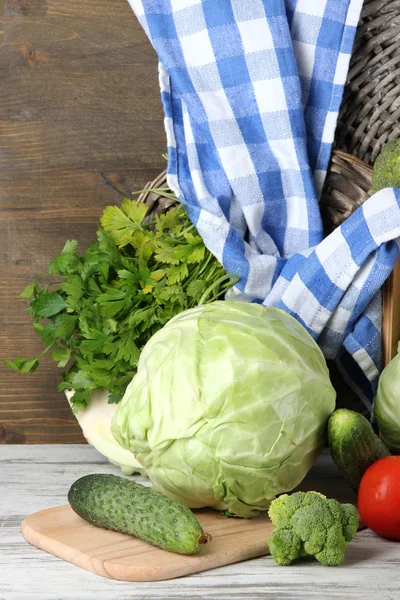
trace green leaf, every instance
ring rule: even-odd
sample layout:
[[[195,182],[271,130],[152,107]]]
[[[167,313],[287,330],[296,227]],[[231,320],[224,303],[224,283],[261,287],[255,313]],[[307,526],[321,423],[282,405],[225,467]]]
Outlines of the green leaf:
[[[156,230],[160,235],[164,234],[168,230],[175,235],[181,232],[184,227],[190,222],[184,210],[180,205],[178,207],[170,209],[166,213],[156,216]]]
[[[104,231],[99,230],[97,233],[98,243],[90,243],[83,258],[83,264],[81,268],[80,273],[82,280],[86,282],[94,274],[101,273],[101,265],[107,264],[115,262],[118,252],[115,245],[109,237]]]
[[[114,319],[110,318],[106,320],[109,327],[110,332],[116,333],[115,332],[117,331],[118,327],[118,322]]]
[[[62,314],[60,319],[56,327],[54,332],[55,338],[59,338],[63,340],[68,343],[70,340],[74,332],[78,322],[78,317],[71,315],[66,314]]]
[[[166,274],[164,270],[156,270],[151,273],[151,279],[152,279],[158,282],[162,280],[165,276],[165,274]]]
[[[187,263],[181,263],[183,264],[173,266],[169,269],[168,274],[168,283],[170,284],[174,284],[180,282],[186,278],[188,274],[188,268],[186,264]]]
[[[111,237],[103,230],[99,229],[97,232],[98,244],[98,250],[100,250],[100,255],[97,251],[95,258],[95,266],[99,272],[103,274],[105,282],[108,278],[109,268],[115,264],[119,263],[121,257],[116,245]]]
[[[103,360],[104,361],[95,361],[92,363],[88,364],[84,371],[85,375],[89,376],[96,385],[95,387],[108,389],[112,387],[113,381],[113,375],[111,369],[113,365],[113,361],[107,361],[110,363],[108,365],[103,367],[101,363],[107,362]]]
[[[136,367],[140,356],[140,351],[138,347],[135,342],[134,332],[131,330],[124,333],[121,337],[119,350],[116,356],[117,360],[124,360],[129,363],[132,367]]]
[[[202,238],[198,235],[194,235],[193,233],[187,232],[184,235],[184,236],[187,242],[192,246],[201,245],[199,246],[204,246],[204,244]]]
[[[63,298],[56,292],[52,292],[50,293],[42,292],[35,307],[35,312],[37,316],[46,317],[50,317],[58,313],[67,308],[67,304]]]
[[[90,336],[91,328],[96,327],[96,323],[98,319],[98,316],[96,312],[93,307],[86,307],[79,310],[78,317],[78,328],[81,336],[85,337]],[[100,329],[100,327],[97,328]]]
[[[115,368],[115,364],[112,360],[108,359],[95,359],[93,362],[83,367],[89,371],[93,369],[100,369],[111,370],[114,366]]]
[[[100,303],[113,301],[115,300],[124,299],[126,296],[126,292],[122,290],[114,288],[109,288],[106,292],[99,295],[97,299]]]
[[[35,280],[33,283],[25,287],[25,288],[18,297],[18,298],[23,299],[27,299],[32,297],[34,293],[37,289],[37,285]]]
[[[76,253],[78,245],[78,242],[75,240],[67,240],[62,251],[62,254],[69,254]]]
[[[71,306],[75,307],[80,305],[80,301],[85,291],[84,285],[82,280],[79,275],[71,275],[62,283],[60,287],[62,291],[66,293],[68,297],[68,302]]]
[[[101,310],[106,316],[113,317],[125,309],[129,300],[126,295],[126,292],[122,290],[111,288],[109,288],[106,293],[100,294],[97,299],[101,306]]]
[[[34,321],[34,328],[37,335],[40,336],[47,346],[51,345],[57,338],[56,330],[56,326],[52,321],[48,322],[45,326],[38,321]]]
[[[82,370],[78,370],[78,371],[74,373],[71,379],[71,387],[74,389],[84,388],[93,389],[93,383],[92,379],[87,376]]]
[[[101,224],[104,229],[112,238],[115,243],[119,245],[123,240],[126,235],[127,230],[130,226],[130,220],[118,206],[107,206],[103,212],[101,219]]]
[[[147,328],[151,327],[157,320],[157,316],[155,306],[151,306],[147,308],[140,308],[133,311],[129,316],[128,323],[131,328],[136,328],[141,325],[144,325],[138,330],[142,331]]]
[[[118,271],[118,278],[133,284],[139,283],[138,282],[140,278],[138,273],[137,270],[134,272],[124,269]]]
[[[117,246],[123,247],[130,242],[130,238],[135,231],[142,229],[141,222],[138,218],[140,211],[143,213],[143,205],[135,216],[134,212],[134,208],[127,203],[131,203],[136,205],[136,202],[127,200],[125,206],[132,212],[132,217],[127,216],[123,210],[116,206],[109,206],[105,209],[101,218],[101,223],[104,229],[110,236]],[[147,212],[147,208],[144,204],[144,211]]]
[[[141,229],[132,233],[129,237],[129,241],[130,245],[134,247],[139,252],[143,247],[148,245],[150,249],[154,246],[154,233],[147,230]]]
[[[187,290],[187,294],[189,297],[196,298],[200,298],[206,290],[207,288],[207,283],[203,280],[196,280],[191,282],[188,286]]]
[[[120,345],[120,341],[118,337],[114,340],[110,340],[110,338],[104,345],[103,349],[103,353],[108,357],[114,360],[119,350]]]
[[[151,271],[147,268],[143,267],[139,269],[140,284],[141,286],[144,294],[147,294],[151,292],[154,287],[155,283],[155,281],[152,277]]]
[[[174,285],[165,286],[160,290],[159,294],[159,298],[166,301],[170,300],[174,295],[178,295],[182,293],[182,289],[180,285],[178,284],[172,284]]]
[[[114,317],[115,316],[126,308],[126,300],[120,300],[118,301],[110,302],[106,302],[102,304],[102,312],[106,315],[110,317]]]
[[[39,364],[39,360],[37,358],[31,359],[25,359],[22,357],[17,357],[14,361],[10,360],[3,360],[3,364],[8,368],[21,373],[30,373],[34,372],[37,368]]]
[[[71,350],[68,348],[63,348],[59,347],[50,355],[52,356],[53,360],[58,361],[57,367],[61,368],[65,367],[71,357]]]
[[[85,358],[98,353],[102,352],[105,344],[109,338],[108,335],[101,332],[94,332],[90,335],[91,339],[84,340],[80,343],[79,348],[82,354]]]
[[[148,211],[147,205],[143,202],[139,203],[135,200],[132,200],[128,198],[124,198],[122,202],[122,209],[132,221],[138,225],[141,225],[143,220],[146,215]]]
[[[80,389],[76,391],[72,397],[71,400],[72,413],[77,414],[81,410],[87,407],[89,403],[90,397],[90,391],[85,389]]]
[[[119,403],[122,398],[124,394],[124,391],[120,390],[116,391],[114,391],[109,395],[107,403],[110,404],[115,404]]]
[[[159,292],[158,297],[160,301],[167,302],[176,303],[183,307],[185,307],[187,303],[187,297],[185,293],[182,289],[180,285],[176,284],[164,288]]]
[[[69,378],[70,378],[71,373],[70,370],[67,374],[63,373],[63,375],[66,377],[58,384],[57,388],[59,392],[61,392],[72,388],[71,382]]]
[[[174,248],[173,255],[174,258],[179,261],[185,261],[192,252],[192,248],[191,246],[182,244],[182,245],[177,246]]]
[[[60,255],[53,260],[50,264],[48,270],[50,274],[62,275],[66,275],[70,273],[78,267],[80,263],[79,258],[76,253],[78,244],[77,240],[68,240],[65,244],[63,249]]]
[[[203,246],[199,246],[195,248],[194,248],[187,258],[187,262],[188,264],[199,263],[204,259],[206,248]]]
[[[158,243],[156,248],[155,257],[156,261],[163,263],[175,265],[179,264],[180,259],[176,257],[174,251],[175,251],[175,247],[162,243]]]
[[[101,293],[101,289],[94,278],[92,277],[88,280],[88,284],[87,284],[90,295],[96,297],[97,295]]]

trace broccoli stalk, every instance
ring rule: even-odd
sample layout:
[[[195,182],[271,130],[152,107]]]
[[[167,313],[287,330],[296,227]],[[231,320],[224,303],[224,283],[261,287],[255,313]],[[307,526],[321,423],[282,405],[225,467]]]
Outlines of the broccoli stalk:
[[[377,158],[374,165],[372,177],[372,191],[373,193],[386,188],[395,188],[400,187],[400,140],[391,140],[383,146],[381,152]]]
[[[291,495],[283,494],[272,502],[269,509],[269,516],[276,527],[269,540],[269,550],[276,562],[281,565],[289,565],[298,558],[311,555],[324,565],[330,566],[339,565],[344,561],[346,553],[346,542],[353,540],[358,528],[358,514],[355,506],[348,504],[342,504],[333,499],[328,499],[323,495],[317,492],[297,492]]]

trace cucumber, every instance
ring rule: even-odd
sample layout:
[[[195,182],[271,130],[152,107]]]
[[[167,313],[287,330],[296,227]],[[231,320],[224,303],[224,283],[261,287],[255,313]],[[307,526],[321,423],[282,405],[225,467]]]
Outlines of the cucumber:
[[[370,465],[379,459],[390,455],[388,449],[375,433],[369,421],[361,414],[350,410],[338,409],[331,416],[328,422],[328,440],[332,458],[345,480],[350,484],[353,489],[357,490],[363,475]]]
[[[91,474],[78,479],[71,487],[68,494],[68,500],[72,508],[81,518],[96,526],[129,534],[144,540],[149,543],[169,551],[181,554],[196,554],[204,544],[211,540],[211,536],[204,532],[196,517],[189,508],[168,498],[160,492],[124,478],[109,474]]]

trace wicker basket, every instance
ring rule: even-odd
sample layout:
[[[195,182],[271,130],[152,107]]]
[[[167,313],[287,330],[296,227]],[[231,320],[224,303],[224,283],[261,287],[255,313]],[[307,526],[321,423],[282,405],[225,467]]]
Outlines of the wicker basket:
[[[372,164],[386,141],[400,136],[400,0],[365,0],[353,50],[348,79],[345,90],[336,133],[336,147]]]
[[[327,236],[370,197],[372,171],[371,167],[386,140],[400,137],[400,0],[365,0],[357,33],[342,105],[338,120],[334,148],[320,203],[325,232]],[[398,296],[400,305],[400,267],[398,263],[393,275],[384,286],[383,336],[385,364],[393,357],[400,334],[400,306],[396,306]],[[152,218],[155,213],[165,212],[178,201],[159,193],[158,188],[167,188],[165,170],[153,181],[147,184],[138,200],[149,205],[149,212],[146,218]],[[363,406],[338,373],[335,364],[330,363],[331,376],[338,393],[338,406],[348,406],[362,410]]]

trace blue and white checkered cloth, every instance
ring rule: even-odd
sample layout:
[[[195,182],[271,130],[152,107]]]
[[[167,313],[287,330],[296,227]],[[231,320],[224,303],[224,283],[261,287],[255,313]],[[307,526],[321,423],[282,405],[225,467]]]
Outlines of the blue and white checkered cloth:
[[[373,401],[381,365],[381,286],[392,270],[399,253],[400,219],[400,191],[385,190],[373,196],[340,227],[324,240],[319,205],[319,198],[327,171],[337,119],[362,0],[129,0],[159,57],[159,72],[168,144],[168,183],[183,203],[208,248],[223,264],[226,270],[241,277],[234,290],[239,299],[280,307],[298,319],[318,342],[327,358],[338,360],[368,405]]]

